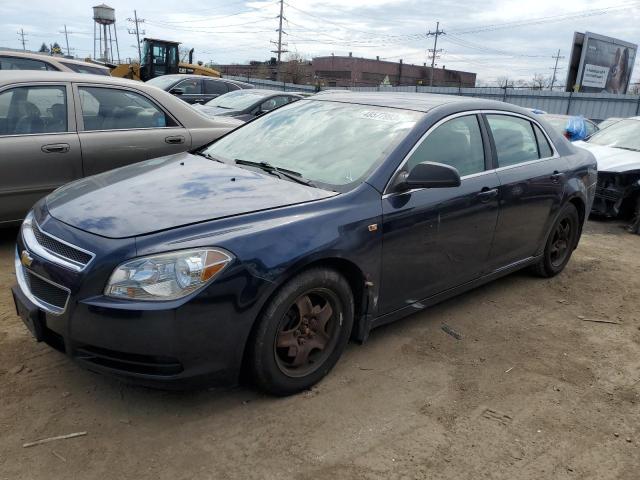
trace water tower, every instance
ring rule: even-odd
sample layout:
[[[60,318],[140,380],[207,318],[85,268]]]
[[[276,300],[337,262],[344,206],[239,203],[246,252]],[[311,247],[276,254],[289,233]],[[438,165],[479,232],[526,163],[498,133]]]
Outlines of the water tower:
[[[94,30],[94,54],[93,58],[108,63],[116,63],[116,58],[118,63],[120,62],[118,41],[117,38],[117,30],[115,24],[115,9],[104,4],[93,7]],[[114,56],[113,46],[114,40],[116,48],[116,56]]]

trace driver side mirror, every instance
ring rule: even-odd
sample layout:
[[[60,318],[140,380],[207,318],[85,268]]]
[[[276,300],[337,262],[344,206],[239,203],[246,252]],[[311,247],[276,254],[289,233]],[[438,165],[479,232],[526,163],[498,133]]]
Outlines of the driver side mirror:
[[[460,176],[458,170],[451,166],[440,163],[426,161],[414,166],[410,173],[402,172],[395,179],[393,187],[393,191],[404,191],[419,188],[447,188],[460,186],[461,182]]]
[[[183,88],[175,87],[177,88],[173,88],[168,92],[174,95],[179,96],[184,95],[185,91]]]

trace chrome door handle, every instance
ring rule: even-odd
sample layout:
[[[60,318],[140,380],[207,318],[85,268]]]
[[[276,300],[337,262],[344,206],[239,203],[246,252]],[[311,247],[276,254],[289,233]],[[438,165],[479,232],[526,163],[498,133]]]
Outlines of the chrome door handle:
[[[44,153],[64,153],[69,152],[70,148],[69,144],[63,143],[59,143],[61,144],[50,144],[42,146],[41,149]]]
[[[165,138],[165,142],[169,144],[184,144],[185,142],[185,137],[183,136],[170,136]]]
[[[485,186],[477,195],[481,202],[487,202],[493,198],[497,197],[498,195],[498,190],[497,188],[489,189]]]

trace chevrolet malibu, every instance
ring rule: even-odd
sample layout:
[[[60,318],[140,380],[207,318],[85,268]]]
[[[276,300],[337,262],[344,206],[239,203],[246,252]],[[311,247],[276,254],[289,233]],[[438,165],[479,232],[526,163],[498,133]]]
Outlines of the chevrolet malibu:
[[[576,246],[593,200],[597,173],[593,155],[573,146],[533,113],[504,103],[437,95],[333,92],[292,103],[243,126],[200,150],[154,159],[83,179],[62,187],[35,205],[18,234],[15,264],[17,280],[13,293],[18,313],[35,336],[91,370],[163,388],[234,383],[244,371],[263,391],[285,396],[311,387],[333,368],[350,338],[363,343],[371,330],[526,266],[545,278],[561,273]]]

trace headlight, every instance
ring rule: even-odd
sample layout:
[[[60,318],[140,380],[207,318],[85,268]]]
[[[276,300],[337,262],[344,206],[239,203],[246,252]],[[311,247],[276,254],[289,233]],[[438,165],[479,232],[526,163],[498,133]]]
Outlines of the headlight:
[[[105,296],[138,300],[173,300],[181,298],[191,293],[209,283],[230,263],[233,257],[228,253],[219,249],[197,249],[180,251],[138,258],[125,263],[116,268],[112,274],[105,289]]]

